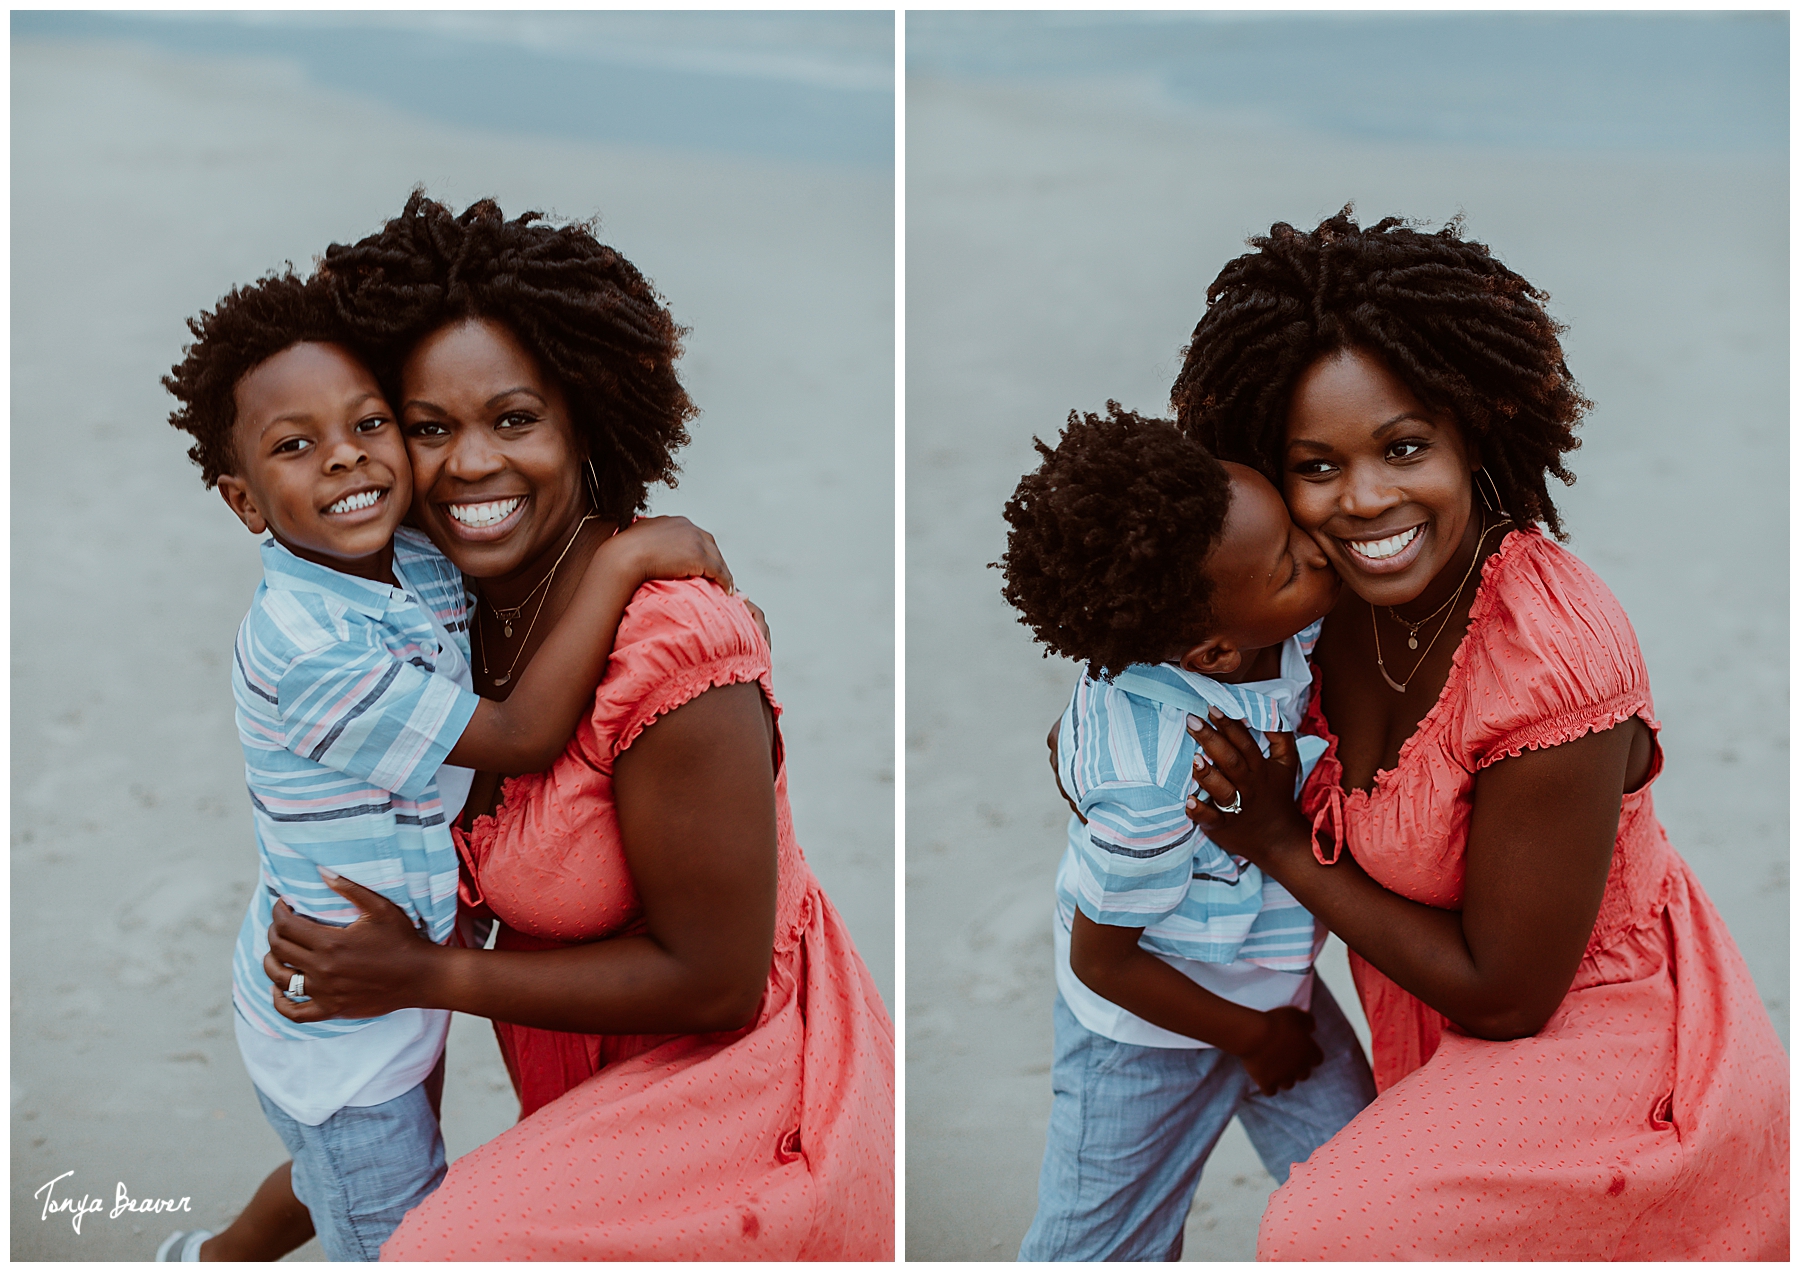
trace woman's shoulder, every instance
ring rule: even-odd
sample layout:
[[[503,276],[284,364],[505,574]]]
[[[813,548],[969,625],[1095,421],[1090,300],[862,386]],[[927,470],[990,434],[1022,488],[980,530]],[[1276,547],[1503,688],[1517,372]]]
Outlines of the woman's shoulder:
[[[1510,533],[1497,553],[1483,565],[1482,595],[1470,623],[1499,645],[1529,655],[1577,649],[1585,651],[1614,650],[1627,659],[1642,662],[1635,633],[1622,605],[1599,576],[1573,553],[1534,528]]]
[[[769,649],[742,598],[701,577],[676,580],[655,580],[640,586],[625,610],[616,638],[614,658],[654,656],[694,665],[724,657],[761,654],[766,660]]]
[[[1500,550],[1483,565],[1481,590],[1470,615],[1470,639],[1464,652],[1469,691],[1464,735],[1480,764],[1589,729],[1606,727],[1650,706],[1648,675],[1633,627],[1615,595],[1583,561],[1536,529],[1509,533]]]
[[[766,680],[770,670],[770,649],[743,600],[706,579],[658,580],[640,586],[623,615],[604,679],[598,688],[592,722],[600,734],[614,743],[609,750],[621,750],[651,720],[710,688],[742,681]]]

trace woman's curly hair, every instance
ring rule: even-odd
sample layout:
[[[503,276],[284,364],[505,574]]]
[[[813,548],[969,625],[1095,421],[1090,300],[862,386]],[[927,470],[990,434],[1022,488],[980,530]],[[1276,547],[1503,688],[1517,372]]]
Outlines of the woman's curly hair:
[[[676,451],[690,440],[685,424],[698,413],[674,372],[686,330],[675,323],[653,286],[620,253],[596,240],[590,223],[551,226],[535,211],[508,221],[495,201],[483,198],[458,215],[415,189],[399,216],[356,244],[328,247],[319,271],[358,344],[369,352],[384,383],[395,391],[400,364],[418,340],[447,324],[470,318],[492,319],[506,326],[560,384],[596,471],[598,511],[619,518],[643,510],[649,484],[676,484]]]
[[[1003,511],[1009,526],[1007,550],[998,564],[1007,579],[1001,593],[1050,652],[1087,662],[1089,676],[1113,675],[1133,664],[1163,661],[1183,634],[1206,628],[1212,587],[1202,565],[1222,532],[1230,499],[1229,478],[1221,463],[1171,421],[1139,416],[1109,400],[1106,417],[1072,412],[1055,448],[1033,438],[1043,464],[1022,478]]]
[[[201,470],[205,487],[214,487],[221,476],[240,471],[232,437],[236,416],[235,387],[256,366],[294,344],[309,341],[347,342],[348,336],[329,295],[318,284],[298,278],[290,268],[229,292],[213,309],[187,321],[194,342],[184,347],[182,359],[161,382],[181,405],[169,416],[170,425],[196,438],[187,455]]]
[[[1435,234],[1419,232],[1397,217],[1359,228],[1348,205],[1309,233],[1282,222],[1249,242],[1255,250],[1228,263],[1207,290],[1207,310],[1194,331],[1171,396],[1180,424],[1220,457],[1257,467],[1280,487],[1287,408],[1298,375],[1321,356],[1352,346],[1375,354],[1427,406],[1453,415],[1494,483],[1506,510],[1523,524],[1542,523],[1557,537],[1566,538],[1546,484],[1551,474],[1568,486],[1574,479],[1561,458],[1580,444],[1573,431],[1590,404],[1569,374],[1557,336],[1564,330],[1542,307],[1548,296],[1493,258],[1485,245],[1461,239],[1460,216]]]

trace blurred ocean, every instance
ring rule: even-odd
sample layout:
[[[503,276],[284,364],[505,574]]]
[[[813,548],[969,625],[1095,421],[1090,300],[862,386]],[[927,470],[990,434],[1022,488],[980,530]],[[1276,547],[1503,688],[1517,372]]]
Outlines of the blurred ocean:
[[[893,18],[890,12],[188,12],[184,13],[37,11],[12,13],[12,36],[147,44],[183,54],[250,58],[288,64],[315,85],[347,90],[441,123],[482,131],[521,132],[549,138],[767,156],[887,168],[893,163]]]
[[[1013,80],[1113,80],[1152,85],[1171,101],[1239,122],[1348,138],[1524,149],[1784,154],[1788,146],[1788,16],[1785,12],[1439,13],[911,13],[907,15],[906,50],[909,76]]]

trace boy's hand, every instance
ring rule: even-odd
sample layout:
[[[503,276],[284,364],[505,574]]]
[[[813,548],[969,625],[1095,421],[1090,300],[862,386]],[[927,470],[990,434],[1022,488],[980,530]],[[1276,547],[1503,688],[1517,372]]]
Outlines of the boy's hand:
[[[599,549],[599,554],[611,558],[641,583],[659,579],[679,579],[700,576],[713,580],[729,594],[736,592],[733,579],[712,535],[682,516],[659,516],[639,519],[616,534]]]
[[[766,643],[772,648],[772,635],[764,611],[746,596],[742,596],[742,601],[751,614],[762,634]]]
[[[1266,1027],[1258,1043],[1238,1057],[1248,1073],[1264,1095],[1273,1095],[1302,1081],[1323,1059],[1322,1050],[1312,1037],[1315,1023],[1310,1013],[1294,1007],[1283,1007],[1262,1013]]]

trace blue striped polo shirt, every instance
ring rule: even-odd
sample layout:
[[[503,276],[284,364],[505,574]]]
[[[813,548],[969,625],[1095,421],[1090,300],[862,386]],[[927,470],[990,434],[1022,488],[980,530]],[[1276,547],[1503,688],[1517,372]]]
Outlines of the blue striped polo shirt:
[[[1204,717],[1210,705],[1249,725],[1267,753],[1266,730],[1294,731],[1305,714],[1311,682],[1308,658],[1323,625],[1315,623],[1284,644],[1279,678],[1231,685],[1187,671],[1172,663],[1133,666],[1109,680],[1082,676],[1059,725],[1059,780],[1086,820],[1070,817],[1066,850],[1057,876],[1059,985],[1082,1024],[1122,1041],[1171,1046],[1200,1045],[1128,1015],[1087,990],[1068,969],[1066,943],[1077,907],[1094,923],[1143,929],[1140,945],[1225,997],[1264,1009],[1310,995],[1309,973],[1325,930],[1279,883],[1212,842],[1186,817],[1185,800],[1195,789],[1190,769],[1196,745],[1185,728],[1188,714]],[[1301,737],[1302,780],[1322,749],[1321,740]],[[1126,1019],[1123,1029],[1082,1018],[1100,1010]]]
[[[291,1022],[274,1010],[262,961],[275,896],[285,897],[299,913],[333,924],[351,923],[359,912],[323,883],[320,865],[387,896],[439,943],[449,936],[456,912],[457,859],[437,781],[439,768],[475,713],[479,698],[437,670],[440,660],[468,662],[467,602],[461,576],[424,536],[403,527],[393,540],[394,575],[410,589],[351,576],[299,558],[271,538],[261,546],[265,575],[236,637],[233,688],[262,876],[239,933],[233,964],[233,1003],[257,1032],[276,1039],[327,1038],[360,1030],[370,1020],[343,1019],[307,1024]],[[439,628],[456,644],[453,652],[440,646]]]

